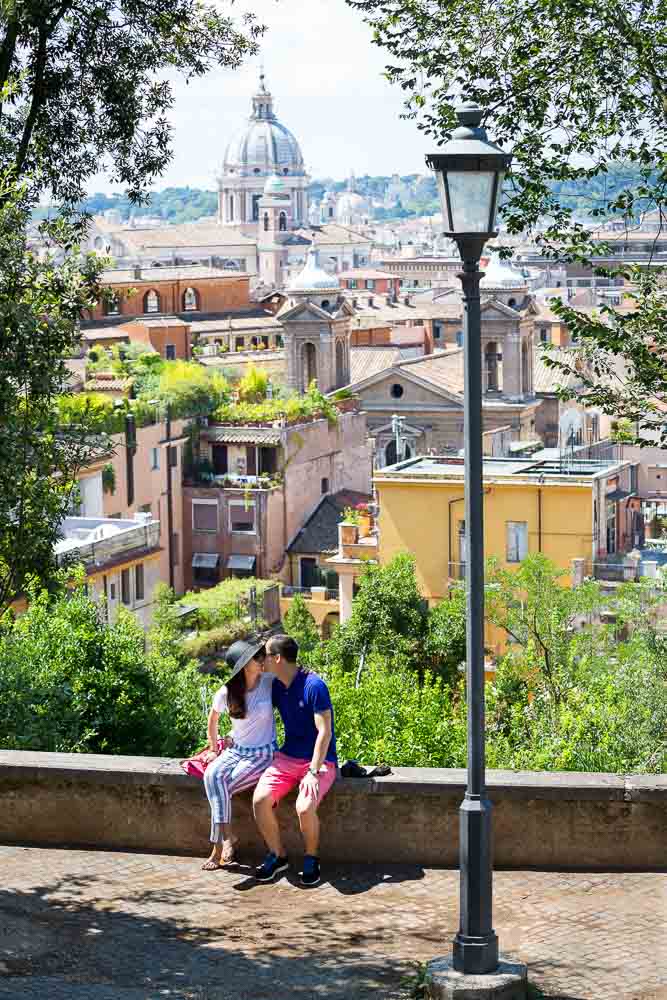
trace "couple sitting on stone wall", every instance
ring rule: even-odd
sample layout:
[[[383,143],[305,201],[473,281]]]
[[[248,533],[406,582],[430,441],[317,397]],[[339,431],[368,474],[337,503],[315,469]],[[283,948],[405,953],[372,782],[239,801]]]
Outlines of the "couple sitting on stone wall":
[[[231,832],[231,796],[256,784],[253,800],[255,820],[268,848],[268,854],[255,874],[259,882],[268,882],[289,867],[274,806],[298,784],[296,808],[305,849],[301,882],[312,887],[320,882],[318,806],[335,781],[337,766],[332,704],[327,686],[317,674],[302,669],[297,663],[298,645],[290,636],[276,634],[265,643],[235,642],[227,651],[226,660],[232,671],[227,683],[216,693],[208,720],[208,751],[203,758],[205,763],[204,782],[211,809],[211,828],[212,854],[202,867],[210,872],[233,860],[235,840]],[[218,737],[218,720],[225,711],[231,718],[231,732],[222,749]],[[285,729],[285,742],[277,751],[274,707],[279,710]]]

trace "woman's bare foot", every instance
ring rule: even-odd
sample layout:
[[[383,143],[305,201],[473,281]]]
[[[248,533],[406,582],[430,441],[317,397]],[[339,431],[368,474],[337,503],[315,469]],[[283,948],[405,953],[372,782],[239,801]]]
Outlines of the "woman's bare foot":
[[[232,836],[223,842],[221,858],[222,864],[228,864],[234,861],[235,857],[235,851],[238,841],[237,837]]]
[[[207,871],[215,871],[221,867],[221,854],[220,850],[217,846],[212,852],[209,858],[204,863],[202,866],[202,870]]]

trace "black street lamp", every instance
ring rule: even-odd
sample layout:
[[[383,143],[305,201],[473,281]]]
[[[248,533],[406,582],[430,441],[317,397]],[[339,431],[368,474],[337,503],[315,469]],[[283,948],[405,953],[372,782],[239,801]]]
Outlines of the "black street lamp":
[[[499,194],[512,157],[488,141],[481,124],[483,111],[467,102],[457,112],[459,125],[441,152],[427,156],[427,165],[436,171],[446,235],[456,242],[463,264],[461,279],[464,297],[464,346],[465,380],[464,420],[467,624],[466,680],[467,684],[467,789],[460,810],[460,927],[453,944],[453,968],[458,972],[468,974],[494,973],[498,966],[498,941],[492,925],[492,883],[491,802],[486,798],[485,777],[484,631],[484,575],[481,322],[479,286],[482,275],[478,265],[485,242],[497,234],[495,229]]]

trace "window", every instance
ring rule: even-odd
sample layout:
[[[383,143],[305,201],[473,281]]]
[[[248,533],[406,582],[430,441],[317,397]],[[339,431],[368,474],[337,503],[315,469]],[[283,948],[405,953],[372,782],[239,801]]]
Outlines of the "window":
[[[326,299],[321,302],[321,308],[327,310],[325,309],[329,309],[330,305],[330,300]]]
[[[269,216],[268,212],[265,212],[263,218],[263,228],[266,233],[269,229]]]
[[[115,601],[116,599],[116,584],[111,582],[110,587],[110,600]]]
[[[329,493],[329,481],[326,477],[321,479],[321,492],[323,495]]]
[[[121,599],[123,604],[127,606],[131,605],[131,594],[130,569],[123,569],[121,573]]]
[[[549,333],[547,328],[540,328],[539,335],[540,333],[540,339],[541,343],[548,343],[550,338],[549,337]]]
[[[160,309],[160,302],[158,294],[155,290],[151,289],[145,294],[143,302],[143,312],[146,314],[159,313]]]
[[[267,474],[272,475],[277,472],[278,464],[278,450],[274,447],[259,447],[259,474]]]
[[[169,466],[173,468],[178,466],[178,448],[174,446],[169,447],[168,455],[169,461]]]
[[[508,301],[508,306],[511,308],[516,308],[516,299],[512,298],[511,297]]]
[[[252,221],[257,222],[259,221],[259,205],[262,195],[252,195]],[[259,173],[259,169],[256,169],[256,172]]]
[[[506,561],[516,563],[520,562],[528,556],[528,526],[527,522],[516,522],[508,521],[506,524]]]
[[[229,215],[230,221],[234,221],[234,196],[230,194],[229,201]]]
[[[140,513],[147,513],[152,514],[152,508],[151,503],[147,503],[147,504],[142,505],[138,508]]]
[[[397,383],[391,386],[390,393],[393,398],[397,399],[401,398],[404,394],[404,387]]]
[[[151,449],[151,470],[159,470],[160,466],[160,449],[156,447]]]
[[[238,533],[255,533],[255,503],[246,504],[243,500],[238,502],[231,502],[229,506],[229,523],[230,531]]]
[[[279,219],[279,231],[283,232],[287,230],[287,217],[285,212],[280,212]]]
[[[462,330],[456,331],[456,341],[457,347],[462,348],[464,341],[464,335]]]
[[[373,279],[369,279],[365,281],[365,285],[366,289],[370,290],[374,290],[375,288],[375,282]]]
[[[199,307],[198,302],[198,293],[193,287],[187,287],[183,295],[183,305],[184,311],[197,311]]]
[[[140,601],[144,600],[144,565],[140,563],[135,566],[135,600]]]
[[[218,504],[217,500],[193,500],[192,509],[192,523],[193,531],[208,532],[218,532]]]
[[[165,360],[176,360],[176,350],[175,345],[167,344],[165,347]]]
[[[114,291],[105,302],[104,311],[106,315],[119,315],[120,311],[119,306],[119,299]]]

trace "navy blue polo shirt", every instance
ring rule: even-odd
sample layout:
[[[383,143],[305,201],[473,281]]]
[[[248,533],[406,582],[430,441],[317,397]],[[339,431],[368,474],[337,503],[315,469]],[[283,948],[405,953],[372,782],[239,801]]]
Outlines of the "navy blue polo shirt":
[[[323,678],[300,667],[290,686],[286,687],[278,678],[274,678],[272,693],[273,705],[278,708],[285,728],[285,740],[281,750],[285,755],[299,759],[311,760],[318,733],[314,720],[314,714],[330,710],[332,714],[332,736],[326,758],[329,762],[337,763],[335,735],[333,729],[333,708],[328,688]]]

